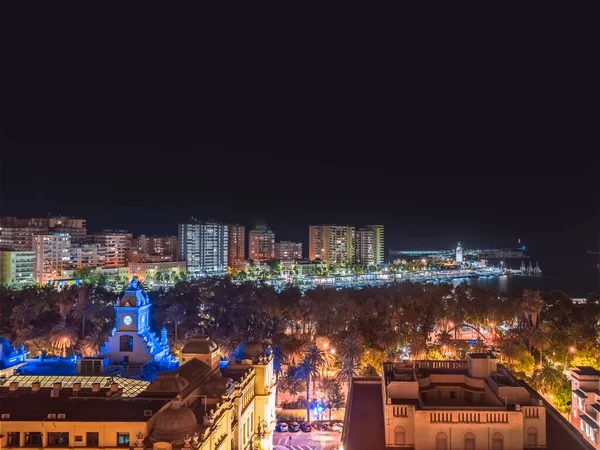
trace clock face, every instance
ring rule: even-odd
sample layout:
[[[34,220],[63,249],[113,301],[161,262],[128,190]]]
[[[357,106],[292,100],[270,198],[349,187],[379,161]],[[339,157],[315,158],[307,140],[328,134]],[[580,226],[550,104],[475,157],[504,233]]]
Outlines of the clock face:
[[[126,326],[131,325],[132,321],[132,317],[128,315],[124,317],[123,322]]]

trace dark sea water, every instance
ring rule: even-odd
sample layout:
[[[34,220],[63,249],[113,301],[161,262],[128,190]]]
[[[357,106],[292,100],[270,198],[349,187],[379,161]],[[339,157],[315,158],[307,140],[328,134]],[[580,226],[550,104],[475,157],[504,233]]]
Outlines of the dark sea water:
[[[573,298],[582,298],[593,292],[599,292],[600,286],[599,274],[596,266],[585,260],[583,264],[576,264],[565,261],[559,262],[555,265],[549,264],[545,266],[540,261],[540,266],[543,271],[543,276],[531,276],[511,275],[507,277],[482,277],[475,279],[467,279],[468,283],[477,285],[483,288],[494,290],[500,292],[521,292],[526,289],[534,289],[544,291],[559,290],[563,291]],[[520,261],[515,260],[507,263],[510,269],[519,269]],[[524,264],[528,265],[530,261],[526,260]],[[549,257],[548,262],[552,261]],[[531,264],[535,265],[535,261]]]

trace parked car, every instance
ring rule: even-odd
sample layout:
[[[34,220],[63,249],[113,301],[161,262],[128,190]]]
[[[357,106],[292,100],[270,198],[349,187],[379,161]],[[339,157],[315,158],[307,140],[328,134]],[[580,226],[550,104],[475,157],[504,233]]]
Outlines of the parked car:
[[[300,431],[300,425],[296,422],[293,422],[289,423],[289,431],[292,432],[296,432]]]
[[[276,431],[279,432],[287,432],[288,430],[288,424],[284,422],[277,422],[276,427]]]
[[[341,433],[343,428],[343,426],[341,424],[337,423],[335,424],[334,424],[332,428],[333,428],[333,430]]]
[[[322,426],[323,431],[331,431],[333,430],[332,425],[331,425],[327,423],[323,423]]]
[[[302,432],[311,432],[311,424],[308,422],[303,422],[300,424],[300,428]]]

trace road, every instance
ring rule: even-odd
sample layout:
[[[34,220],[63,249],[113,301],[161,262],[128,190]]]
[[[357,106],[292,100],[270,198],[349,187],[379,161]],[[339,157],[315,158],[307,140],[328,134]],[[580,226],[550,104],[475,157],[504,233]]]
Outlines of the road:
[[[275,432],[273,439],[274,449],[279,450],[332,450],[340,444],[341,433],[333,431],[332,432],[324,431],[314,431],[307,433],[301,432]]]

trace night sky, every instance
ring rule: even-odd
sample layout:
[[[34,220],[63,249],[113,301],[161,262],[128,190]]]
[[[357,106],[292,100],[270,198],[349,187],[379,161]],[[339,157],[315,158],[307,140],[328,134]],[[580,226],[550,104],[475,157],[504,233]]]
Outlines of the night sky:
[[[386,227],[386,248],[451,247],[459,240],[466,246],[513,246],[520,237],[542,263],[556,271],[575,266],[584,283],[597,286],[596,261],[585,252],[598,246],[600,213],[597,120],[589,95],[590,74],[585,50],[549,41],[495,40],[454,38],[392,40],[346,28],[344,37],[318,29],[308,37],[221,34],[216,38],[185,42],[180,34],[167,39],[168,30],[140,39],[141,31],[96,36],[94,27],[82,37],[27,35],[10,53],[2,105],[0,194],[2,215],[32,216],[64,214],[86,217],[89,229],[124,228],[137,234],[176,233],[176,223],[189,217],[247,224],[269,223],[279,240],[308,240],[308,224],[324,223],[354,224],[383,223]]]

